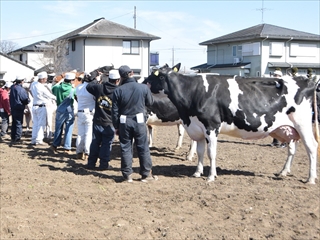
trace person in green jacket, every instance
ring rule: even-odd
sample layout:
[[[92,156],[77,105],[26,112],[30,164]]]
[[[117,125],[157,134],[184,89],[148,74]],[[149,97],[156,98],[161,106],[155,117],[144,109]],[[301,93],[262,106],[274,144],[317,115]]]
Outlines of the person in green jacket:
[[[57,152],[57,147],[61,145],[63,127],[65,124],[65,130],[64,153],[71,154],[72,131],[73,131],[75,116],[74,117],[73,103],[75,94],[73,93],[75,92],[72,84],[75,79],[75,73],[71,72],[65,74],[64,82],[56,84],[52,88],[52,92],[56,97],[57,104],[57,108],[55,122],[55,128],[53,144],[50,147],[50,151]],[[72,97],[68,107],[61,109],[59,107],[67,97]]]

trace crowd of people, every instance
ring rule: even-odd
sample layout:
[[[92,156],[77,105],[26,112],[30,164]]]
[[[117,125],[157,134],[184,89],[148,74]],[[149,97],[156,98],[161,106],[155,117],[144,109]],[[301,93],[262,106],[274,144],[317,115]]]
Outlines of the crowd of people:
[[[121,150],[121,170],[124,181],[132,183],[133,140],[136,144],[140,167],[141,182],[153,182],[159,178],[152,174],[152,162],[148,144],[146,106],[153,105],[153,97],[148,85],[138,83],[133,76],[133,72],[126,64],[117,69],[110,70],[107,80],[101,81],[99,75],[94,79],[85,73],[78,76],[73,72],[65,73],[64,78],[52,86],[47,82],[48,78],[47,72],[41,72],[33,78],[31,84],[24,88],[24,77],[17,76],[13,84],[8,82],[0,89],[0,115],[2,120],[0,140],[10,139],[10,147],[22,143],[24,114],[30,113],[32,121],[32,128],[31,145],[48,145],[50,152],[57,154],[61,146],[64,153],[70,157],[72,146],[72,137],[74,124],[76,117],[78,130],[76,141],[76,151],[74,155],[77,159],[86,160],[86,169],[103,171],[113,168],[109,163],[115,135],[119,135],[119,139]],[[8,134],[9,120],[10,115],[12,119],[10,137]],[[77,77],[81,81],[77,86],[73,85]],[[55,125],[54,132],[52,126],[54,120]],[[55,111],[55,120],[53,118]],[[99,166],[96,166],[99,161]]]

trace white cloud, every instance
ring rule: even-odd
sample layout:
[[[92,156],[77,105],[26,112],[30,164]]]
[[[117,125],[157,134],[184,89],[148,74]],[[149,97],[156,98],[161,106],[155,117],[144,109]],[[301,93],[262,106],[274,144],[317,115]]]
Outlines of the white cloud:
[[[65,15],[77,16],[82,14],[85,12],[84,9],[86,5],[84,2],[78,1],[54,1],[49,4],[43,6],[44,9],[49,11],[49,13],[60,14],[61,18],[62,17]]]

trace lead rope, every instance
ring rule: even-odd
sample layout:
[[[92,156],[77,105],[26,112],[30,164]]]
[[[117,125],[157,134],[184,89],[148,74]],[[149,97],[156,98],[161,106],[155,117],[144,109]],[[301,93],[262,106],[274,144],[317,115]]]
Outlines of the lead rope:
[[[315,135],[316,141],[318,142],[317,157],[319,161],[320,159],[320,141],[319,130],[318,117],[317,100],[316,91],[316,87],[314,90],[314,102],[313,100],[314,106],[314,113],[315,129]],[[319,80],[317,83],[318,84]]]

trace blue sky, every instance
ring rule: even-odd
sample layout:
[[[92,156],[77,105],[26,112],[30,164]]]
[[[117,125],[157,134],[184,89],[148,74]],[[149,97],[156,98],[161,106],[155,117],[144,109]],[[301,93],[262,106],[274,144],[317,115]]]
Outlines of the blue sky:
[[[136,7],[136,29],[161,37],[162,38],[151,42],[151,51],[160,53],[160,66],[166,63],[170,65],[180,62],[186,69],[206,62],[206,47],[200,46],[198,43],[214,38],[263,23],[265,23],[315,34],[320,34],[319,20],[320,10],[320,0],[304,1],[277,1],[261,0],[241,1],[237,0],[231,1],[109,1],[24,1],[0,0],[1,18],[1,40],[8,40],[17,43],[20,48],[41,40],[49,41],[102,17],[108,20],[130,27],[134,28],[134,7]],[[262,7],[264,9],[262,18]]]

